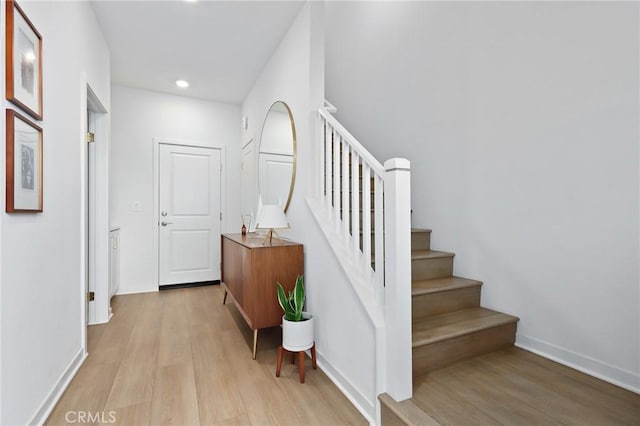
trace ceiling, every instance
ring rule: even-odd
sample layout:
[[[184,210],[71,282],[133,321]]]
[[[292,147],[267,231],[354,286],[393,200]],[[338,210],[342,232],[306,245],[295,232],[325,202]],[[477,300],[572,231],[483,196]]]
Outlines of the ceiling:
[[[260,1],[137,1],[93,1],[92,5],[110,50],[112,82],[123,85],[185,96],[232,103],[241,103],[249,92],[254,82],[283,37],[302,6],[303,2],[293,1],[284,2]],[[178,88],[174,82],[179,79],[187,80],[191,85],[185,89]]]

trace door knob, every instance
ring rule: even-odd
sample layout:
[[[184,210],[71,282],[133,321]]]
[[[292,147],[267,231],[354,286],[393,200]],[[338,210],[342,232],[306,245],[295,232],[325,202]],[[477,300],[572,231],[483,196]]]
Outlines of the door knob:
[[[167,226],[168,224],[172,224],[172,223],[164,221],[162,221],[161,224],[163,227]]]
[[[161,214],[163,217],[167,216],[167,212],[166,211],[162,211]]]

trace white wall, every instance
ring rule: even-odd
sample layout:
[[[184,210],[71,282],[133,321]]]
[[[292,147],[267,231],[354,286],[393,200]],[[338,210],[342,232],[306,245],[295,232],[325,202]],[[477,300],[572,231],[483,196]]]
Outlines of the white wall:
[[[249,123],[258,143],[263,120],[273,101],[280,100],[288,103],[294,117],[298,141],[296,181],[292,199],[287,215],[291,228],[287,234],[289,238],[304,244],[305,270],[305,279],[308,301],[307,309],[316,316],[316,340],[319,365],[346,391],[351,399],[372,418],[374,414],[375,388],[374,330],[350,285],[344,275],[306,203],[306,199],[313,194],[314,147],[312,143],[317,108],[321,106],[324,94],[323,34],[322,24],[323,4],[315,2],[305,5],[252,88],[242,106],[242,116],[249,116]]]
[[[412,161],[413,225],[433,228],[432,248],[456,252],[455,274],[484,280],[483,305],[520,316],[518,343],[637,391],[640,371],[639,210],[638,3],[550,2],[486,2],[332,3],[327,4],[326,56],[327,98],[337,106],[339,120],[381,160],[399,155]]]
[[[105,106],[109,109],[109,53],[90,5],[84,2],[55,3],[43,2],[20,2],[21,6],[43,37],[43,121],[39,123],[44,129],[43,155],[44,183],[44,212],[40,214],[5,214],[5,196],[0,196],[2,285],[0,306],[1,338],[1,424],[26,424],[31,421],[40,421],[59,390],[65,377],[82,358],[82,299],[80,234],[81,212],[81,153],[87,146],[82,141],[82,123],[86,118],[86,110],[82,111],[81,98],[87,87],[81,87],[81,74],[86,71],[89,84]],[[3,40],[5,20],[3,4],[1,22]],[[2,106],[13,108],[2,95]],[[4,154],[0,174],[4,180]],[[0,133],[4,135],[4,110]]]
[[[153,235],[155,231],[153,197],[153,137],[201,144],[207,146],[224,146],[225,150],[226,198],[224,204],[222,232],[239,232],[241,225],[240,198],[240,148],[241,126],[240,109],[238,105],[212,102],[114,85],[112,91],[111,208],[111,223],[121,227],[121,281],[118,294],[154,291],[159,289],[154,277]],[[134,211],[134,203],[139,203],[139,211]]]

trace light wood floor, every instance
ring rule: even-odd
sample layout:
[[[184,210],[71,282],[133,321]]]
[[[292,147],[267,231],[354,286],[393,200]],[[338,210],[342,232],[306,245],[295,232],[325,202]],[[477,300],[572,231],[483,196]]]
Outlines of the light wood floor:
[[[518,348],[513,347],[458,363],[414,380],[414,403],[443,425],[640,425],[640,396]]]
[[[307,358],[306,384],[299,384],[297,367],[285,362],[280,379],[275,377],[276,355],[281,336],[279,328],[260,331],[257,361],[251,358],[252,333],[232,303],[222,306],[223,290],[218,286],[203,287],[115,297],[113,303],[115,315],[109,324],[89,327],[88,345],[89,356],[49,417],[47,425],[66,424],[65,416],[70,410],[104,414],[104,419],[109,423],[111,410],[117,424],[130,425],[273,425],[333,425],[366,424],[365,420],[320,369],[313,371]],[[73,413],[67,420],[76,421]]]

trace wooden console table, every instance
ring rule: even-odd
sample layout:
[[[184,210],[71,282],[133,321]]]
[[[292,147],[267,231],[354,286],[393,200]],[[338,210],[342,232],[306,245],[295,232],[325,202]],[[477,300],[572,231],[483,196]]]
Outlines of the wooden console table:
[[[277,282],[281,283],[287,292],[291,291],[295,285],[296,277],[303,274],[303,245],[285,240],[273,239],[272,244],[262,245],[265,238],[238,234],[225,234],[221,236],[222,278],[222,285],[225,290],[223,304],[229,295],[249,326],[253,331],[253,359],[256,359],[258,333],[259,329],[277,326],[281,324],[283,312],[277,301]]]

